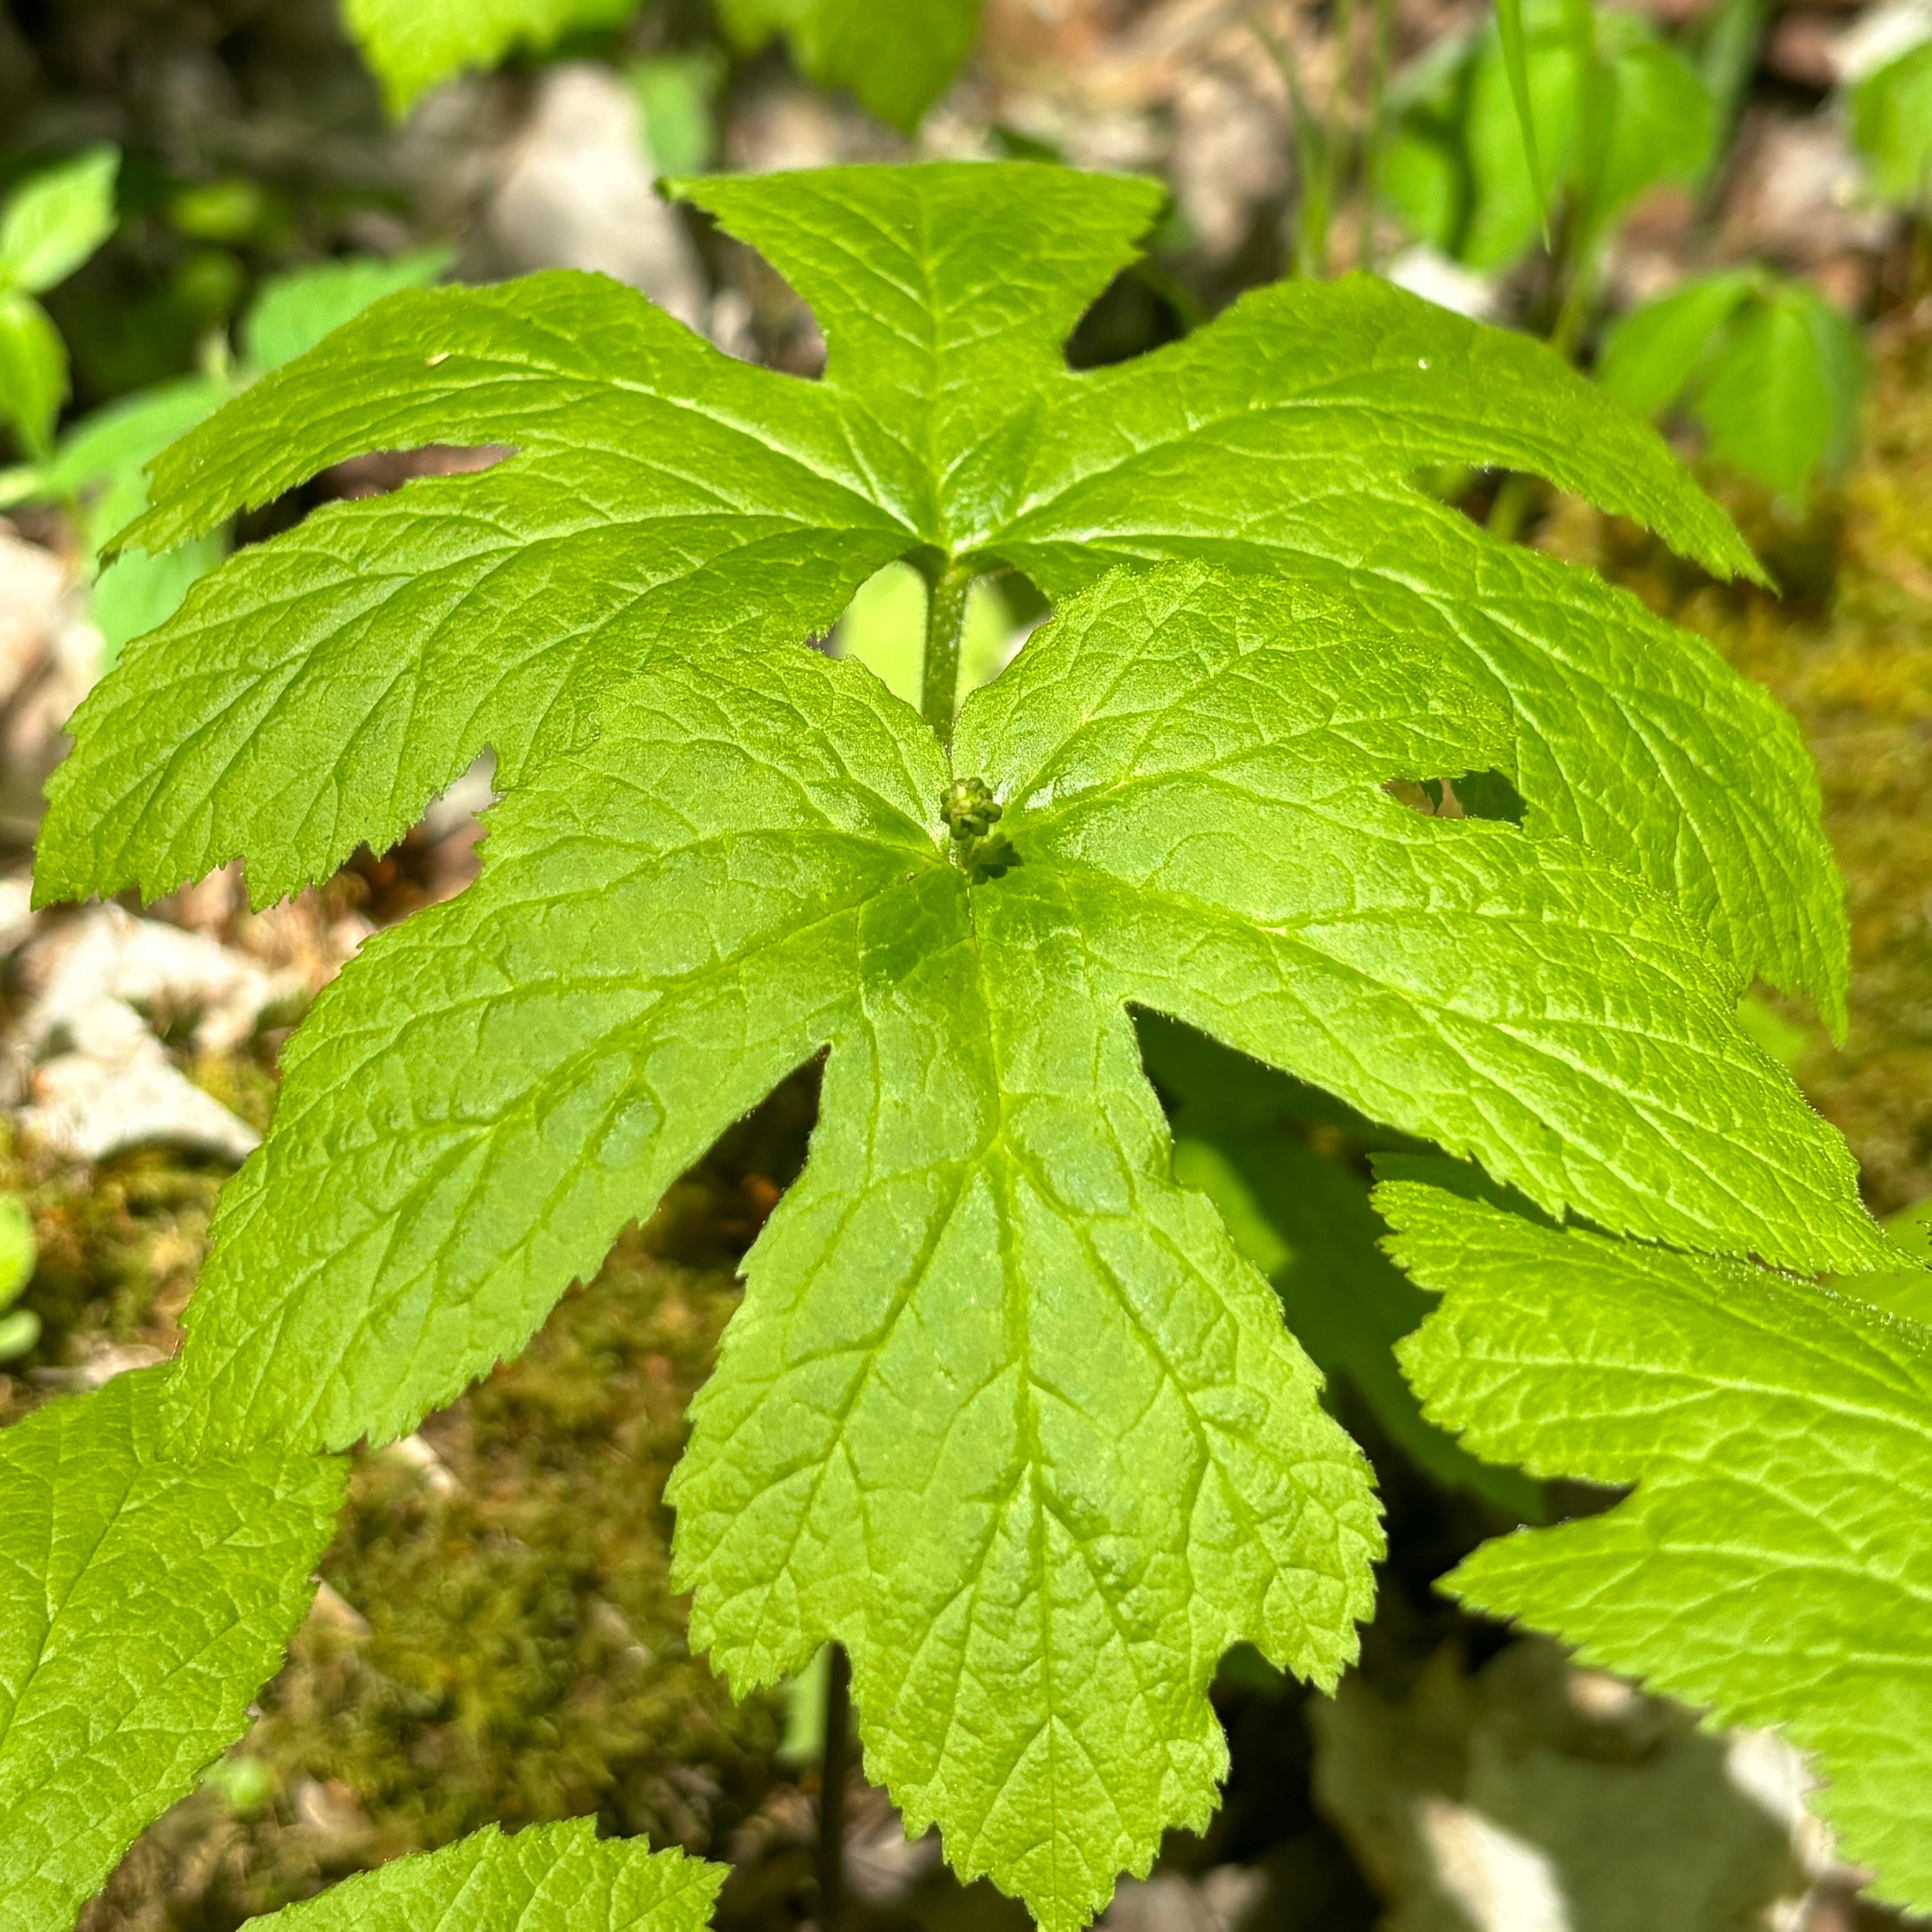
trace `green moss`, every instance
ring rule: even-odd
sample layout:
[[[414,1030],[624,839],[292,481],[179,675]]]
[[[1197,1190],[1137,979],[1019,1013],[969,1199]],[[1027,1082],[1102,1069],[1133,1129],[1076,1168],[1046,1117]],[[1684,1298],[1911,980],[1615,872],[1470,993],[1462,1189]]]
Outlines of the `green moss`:
[[[670,1520],[662,1490],[686,1436],[685,1413],[739,1294],[732,1267],[801,1160],[816,1082],[808,1072],[738,1128],[671,1196],[646,1229],[626,1236],[594,1282],[568,1293],[530,1348],[398,1447],[358,1455],[338,1536],[319,1567],[328,1587],[260,1702],[260,1717],[215,1777],[144,1835],[82,1922],[88,1932],[230,1932],[244,1919],[398,1853],[440,1845],[493,1820],[511,1826],[595,1814],[605,1829],[722,1856],[731,1834],[766,1793],[782,1721],[772,1698],[737,1702],[686,1642],[686,1605],[669,1588]]]
[[[1796,716],[1818,766],[1827,828],[1846,877],[1853,960],[1849,1035],[1835,1047],[1803,1001],[1768,998],[1773,1014],[1801,1032],[1792,1070],[1811,1101],[1845,1133],[1860,1162],[1866,1195],[1875,1211],[1888,1214],[1932,1194],[1932,332],[1900,330],[1879,342],[1864,450],[1839,490],[1820,495],[1803,523],[1782,521],[1764,501],[1732,486],[1724,491],[1741,524],[1786,590],[1782,601],[1745,587],[1716,586],[1633,529],[1568,502],[1552,515],[1542,544],[1559,556],[1595,563],[1653,605],[1708,636],[1738,668],[1766,684]]]
[[[15,1374],[0,1378],[0,1422],[16,1418],[36,1399],[36,1384],[25,1379],[26,1371],[82,1360],[107,1345],[145,1345],[170,1354],[178,1339],[175,1319],[188,1298],[206,1251],[208,1228],[225,1169],[158,1148],[137,1150],[92,1168],[16,1147],[0,1124],[0,1190],[18,1195],[27,1204],[38,1252],[34,1274],[19,1303],[40,1316],[43,1334],[31,1354],[7,1365]]]

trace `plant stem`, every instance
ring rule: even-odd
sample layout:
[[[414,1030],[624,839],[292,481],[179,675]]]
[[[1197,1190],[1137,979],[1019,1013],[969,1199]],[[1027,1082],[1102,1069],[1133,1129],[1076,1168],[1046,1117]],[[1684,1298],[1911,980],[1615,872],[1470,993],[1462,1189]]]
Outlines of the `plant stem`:
[[[1394,28],[1394,0],[1373,0],[1364,94],[1360,190],[1361,196],[1357,266],[1372,273],[1376,268],[1375,224],[1378,196],[1384,97]]]
[[[1292,49],[1260,20],[1250,17],[1247,24],[1281,74],[1288,97],[1292,135],[1295,154],[1298,188],[1289,273],[1298,278],[1325,278],[1328,271],[1328,236],[1331,212],[1327,138],[1312,113]]]
[[[818,1922],[821,1932],[836,1932],[843,1916],[843,1846],[844,1797],[850,1756],[850,1659],[843,1646],[836,1642],[830,1645],[824,1715],[824,1743],[821,1767],[817,1867],[819,1893]]]
[[[1330,87],[1324,124],[1327,167],[1323,196],[1330,219],[1340,206],[1345,185],[1345,159],[1352,131],[1348,124],[1354,64],[1358,0],[1334,0],[1332,31],[1335,53],[1335,67]],[[1328,273],[1328,263],[1324,260],[1323,274]]]
[[[938,575],[928,578],[928,605],[922,688],[921,713],[944,744],[950,747],[958,693],[960,648],[969,590],[974,573],[970,566],[954,562]]]

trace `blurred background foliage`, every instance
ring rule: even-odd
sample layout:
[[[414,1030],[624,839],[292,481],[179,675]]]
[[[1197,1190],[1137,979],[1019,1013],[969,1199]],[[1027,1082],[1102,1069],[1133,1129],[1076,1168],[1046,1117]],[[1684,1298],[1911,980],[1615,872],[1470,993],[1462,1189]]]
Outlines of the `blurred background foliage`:
[[[473,876],[486,760],[402,844],[258,915],[230,872],[158,904],[30,914],[27,867],[39,794],[74,702],[231,548],[285,530],[312,506],[494,460],[495,451],[374,452],[172,556],[115,556],[154,453],[238,391],[392,289],[568,265],[626,280],[730,353],[808,378],[824,352],[812,315],[758,256],[652,192],[659,175],[931,156],[1037,158],[1154,174],[1170,192],[1147,254],[1088,314],[1067,346],[1076,367],[1144,353],[1277,276],[1382,273],[1427,299],[1541,337],[1670,436],[1740,520],[1780,590],[1714,584],[1633,530],[1522,478],[1455,469],[1416,479],[1503,536],[1598,566],[1776,691],[1806,730],[1848,886],[1855,958],[1850,1033],[1836,1045],[1804,1005],[1754,992],[1744,1022],[1852,1141],[1870,1204],[1922,1256],[1932,1186],[1932,0],[7,0],[0,25],[0,1420],[172,1352],[220,1183],[267,1122],[280,1041],[359,940]],[[579,1814],[734,1861],[726,1928],[812,1922],[823,1684],[738,1706],[686,1645],[660,1491],[736,1290],[734,1267],[804,1156],[817,1077],[809,1069],[732,1135],[556,1313],[530,1354],[358,1469],[316,1606],[245,1740],[130,1852],[88,1932],[217,1932],[362,1866],[472,1828]],[[1112,1908],[1123,1932],[1811,1928],[1881,1925],[1804,1810],[1802,1770],[1771,1740],[1712,1738],[1682,1713],[1453,1610],[1428,1585],[1484,1535],[1600,1502],[1475,1463],[1420,1418],[1388,1352],[1424,1303],[1377,1249],[1368,1160],[1396,1144],[1370,1124],[1176,1027],[1146,1025],[1142,1046],[1175,1130],[1177,1172],[1214,1198],[1377,1461],[1392,1546],[1361,1669],[1330,1704],[1238,1652],[1214,1687],[1234,1751],[1226,1808]],[[843,1843],[855,1927],[1022,1924],[983,1886],[962,1892],[859,1778]],[[864,659],[897,690],[916,683],[924,586],[900,566],[868,584],[822,647]],[[974,587],[964,675],[994,676],[1042,614],[1030,586],[1008,577]],[[1418,811],[1460,812],[1446,784],[1407,797]]]

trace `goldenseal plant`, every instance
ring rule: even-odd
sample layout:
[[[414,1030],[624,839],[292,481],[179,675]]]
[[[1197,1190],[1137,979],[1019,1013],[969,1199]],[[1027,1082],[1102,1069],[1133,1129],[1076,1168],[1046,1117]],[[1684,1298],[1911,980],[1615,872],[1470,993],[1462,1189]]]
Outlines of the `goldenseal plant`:
[[[1699,1361],[1736,1367],[1730,1310],[1766,1296],[1882,1335],[1894,1433],[1779,1366],[1779,1454],[1821,1459],[1798,1494],[1845,1586],[1810,1597],[1803,1652],[1750,1649],[1709,1566],[1658,1561],[1637,1575],[1623,1546],[1548,1530],[1556,1561],[1487,1563],[1460,1582],[1486,1606],[1753,1721],[1789,1720],[1820,1754],[1846,1847],[1890,1897],[1932,1900],[1932,1637],[1909,1585],[1932,1543],[1919,1465],[1898,1454],[1932,1338],[1880,1306],[1898,1252],[1859,1205],[1850,1156],[1740,1030],[1737,999],[1754,973],[1841,1019],[1846,968],[1838,887],[1789,720],[1702,643],[1539,555],[1502,545],[1407,479],[1444,461],[1536,471],[1724,572],[1755,567],[1656,436],[1534,344],[1486,330],[1367,279],[1266,290],[1184,343],[1083,374],[1062,344],[1085,306],[1132,256],[1160,192],[1148,183],[1022,164],[907,166],[708,181],[679,190],[758,249],[813,307],[829,344],[815,382],[734,362],[609,281],[551,273],[499,286],[393,295],[227,405],[160,459],[130,542],[152,551],[370,449],[434,442],[517,452],[482,472],[336,506],[230,559],[105,679],[52,788],[36,890],[159,892],[240,856],[258,904],[325,875],[361,842],[383,846],[487,746],[500,797],[479,878],[377,938],[321,998],[286,1054],[272,1130],[230,1186],[180,1360],[141,1378],[134,1474],[194,1496],[199,1471],[242,1469],[280,1499],[195,1532],[219,1549],[202,1591],[263,1593],[250,1640],[218,1655],[184,1630],[206,1696],[172,1731],[184,1666],[61,1737],[62,1793],[114,1752],[128,1801],[79,1845],[16,1838],[0,1852],[0,1928],[68,1918],[184,1769],[235,1736],[326,1533],[334,1451],[411,1428],[513,1354],[574,1279],[746,1108],[825,1056],[809,1161],[746,1260],[744,1293],[672,1490],[694,1642],[740,1688],[849,1651],[868,1767],[964,1875],[987,1874],[1061,1932],[1145,1870],[1166,1828],[1202,1826],[1227,1760],[1205,1688],[1221,1654],[1242,1640],[1319,1685],[1353,1655],[1382,1546],[1365,1460],[1320,1400],[1322,1378],[1205,1194],[1181,1184],[1134,1016],[1184,1022],[1511,1190],[1498,1215],[1522,1240],[1598,1243],[1669,1280],[1715,1324]],[[1450,1279],[1462,1196],[1398,1196],[1402,1259],[1449,1300],[1403,1347],[1430,1420],[1479,1455],[1695,1498],[1716,1534],[1738,1483],[1784,1474],[1739,1394],[1705,1438],[1723,1461],[1621,1450],[1522,1394],[1545,1368],[1510,1294],[1563,1300],[1570,1249]],[[44,1496],[0,1587],[55,1602],[44,1550],[100,1542],[86,1456],[123,1387],[55,1405],[0,1440]],[[804,646],[896,560],[930,586],[922,705]],[[1023,572],[1055,609],[1000,677],[959,702],[959,628],[976,577]],[[1579,1415],[1620,1414],[1580,1334],[1551,1372]],[[1889,1456],[1886,1495],[1842,1490],[1856,1524],[1835,1524],[1829,1471]],[[1458,778],[1486,816],[1428,815],[1390,789]],[[1520,1381],[1485,1380],[1492,1329],[1528,1352]],[[1796,1590],[1768,1532],[1735,1554]],[[1658,1324],[1633,1327],[1618,1365],[1640,1379]],[[38,1916],[16,1917],[21,1876],[45,1868]],[[164,1580],[184,1533],[141,1546]]]

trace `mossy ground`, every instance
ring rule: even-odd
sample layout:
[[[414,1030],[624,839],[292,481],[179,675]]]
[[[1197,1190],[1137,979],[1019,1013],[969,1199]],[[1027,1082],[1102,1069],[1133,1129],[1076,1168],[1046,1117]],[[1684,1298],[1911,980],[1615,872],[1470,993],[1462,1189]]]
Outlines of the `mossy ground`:
[[[1540,540],[1557,555],[1594,563],[1660,610],[1709,638],[1738,668],[1766,686],[1796,716],[1818,766],[1827,831],[1845,876],[1852,957],[1850,1021],[1844,1046],[1834,1045],[1805,1001],[1767,994],[1765,1003],[1786,1025],[1786,1054],[1806,1095],[1845,1135],[1859,1162],[1868,1204],[1882,1216],[1932,1198],[1932,305],[1922,305],[1914,322],[1901,317],[1879,338],[1863,451],[1841,485],[1820,491],[1801,518],[1733,486],[1720,490],[1784,592],[1781,598],[1745,586],[1718,586],[1633,528],[1570,502],[1554,512]]]
[[[676,1188],[648,1228],[626,1234],[595,1281],[568,1292],[530,1348],[398,1446],[357,1455],[338,1536],[318,1568],[325,1588],[241,1744],[136,1845],[82,1923],[89,1932],[220,1932],[350,1872],[500,1820],[508,1826],[594,1814],[606,1830],[718,1856],[772,1783],[781,1713],[770,1696],[738,1702],[686,1642],[686,1608],[669,1585],[670,1516],[661,1496],[685,1436],[685,1412],[738,1294],[734,1264],[797,1166],[814,1106],[810,1076],[791,1084]],[[40,1346],[0,1381],[0,1417],[16,1420],[113,1348],[172,1352],[178,1317],[201,1264],[222,1171],[150,1150],[87,1171],[0,1148],[0,1183],[28,1199],[40,1253],[28,1298],[46,1324]],[[253,1078],[243,1064],[224,1070],[224,1099]]]

